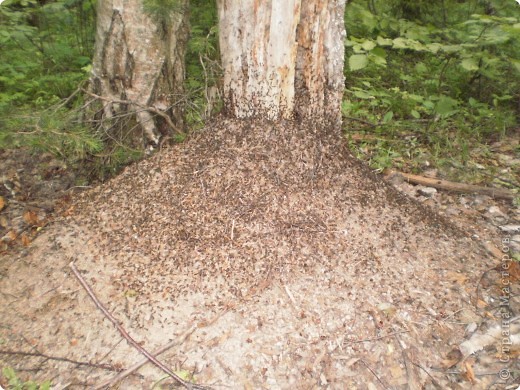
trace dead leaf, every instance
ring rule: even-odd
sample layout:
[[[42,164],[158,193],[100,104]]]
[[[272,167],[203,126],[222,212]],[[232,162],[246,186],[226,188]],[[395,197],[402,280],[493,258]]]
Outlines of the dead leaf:
[[[475,384],[476,381],[475,374],[470,361],[465,361],[464,364],[465,369],[463,377],[467,380],[473,384]]]
[[[450,368],[454,366],[461,360],[462,360],[463,356],[461,352],[458,348],[453,348],[447,355],[446,359],[443,359],[441,362],[442,367],[446,369]]]
[[[31,240],[24,232],[21,236],[21,240],[22,244],[26,247],[30,245]]]
[[[0,226],[4,228],[7,228],[8,224],[8,221],[6,217],[2,216],[0,216]]]
[[[1,196],[0,197],[0,211],[3,210],[6,205],[6,203],[5,199]]]
[[[503,254],[495,245],[489,242],[484,242],[484,247],[488,253],[498,259],[501,259]]]
[[[7,238],[11,241],[15,241],[18,236],[18,234],[13,230],[12,230],[8,232],[6,236],[7,236]]]
[[[75,206],[72,206],[70,207],[66,210],[62,212],[62,216],[65,217],[69,216],[73,214],[75,209]]]
[[[482,299],[478,299],[477,304],[477,306],[481,309],[483,309],[487,307],[488,306],[487,302],[483,301]]]
[[[461,285],[464,285],[468,278],[467,276],[461,273],[453,272],[448,272],[448,279],[451,281]]]
[[[511,282],[515,282],[519,280],[520,280],[520,263],[516,261],[510,261],[509,263],[509,267],[507,270],[512,280],[511,281]]]
[[[390,367],[390,371],[392,374],[392,378],[397,379],[398,379],[402,378],[404,373],[402,369],[398,365],[394,365]]]
[[[38,215],[34,211],[28,210],[24,212],[23,217],[24,222],[31,226],[37,226],[39,222]]]

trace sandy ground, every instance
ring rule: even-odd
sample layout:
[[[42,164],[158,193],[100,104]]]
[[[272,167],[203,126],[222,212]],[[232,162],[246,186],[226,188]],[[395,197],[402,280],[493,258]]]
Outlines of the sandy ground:
[[[54,388],[96,388],[143,359],[97,308],[70,269],[72,261],[105,307],[140,345],[152,353],[170,343],[171,347],[157,358],[182,378],[214,388],[277,389],[516,389],[520,383],[518,356],[520,349],[519,263],[503,261],[512,253],[514,232],[501,231],[498,226],[517,226],[520,222],[519,208],[478,195],[459,196],[439,193],[430,198],[417,195],[417,188],[397,180],[391,187],[352,159],[333,135],[316,130],[251,124],[237,129],[232,122],[222,122],[177,148],[162,151],[150,159],[127,168],[120,176],[65,203],[53,217],[40,216],[32,222],[39,235],[24,248],[10,248],[0,258],[0,365],[13,367],[23,379],[51,380]],[[151,363],[112,385],[118,389],[175,388],[175,382]]]

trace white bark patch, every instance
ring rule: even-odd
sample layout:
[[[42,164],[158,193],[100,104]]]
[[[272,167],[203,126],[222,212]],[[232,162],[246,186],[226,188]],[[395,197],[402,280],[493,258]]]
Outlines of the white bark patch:
[[[272,119],[293,117],[295,113],[304,116],[315,116],[328,117],[328,113],[339,110],[341,95],[343,88],[343,39],[345,35],[343,21],[345,0],[273,0],[268,2],[257,0],[220,0],[218,4],[220,28],[220,42],[224,72],[224,94],[226,98],[226,106],[231,115],[240,118],[262,116]],[[334,121],[341,120],[340,116],[334,113]]]
[[[230,0],[221,0],[219,4],[220,40],[224,72],[224,84],[225,94],[228,100],[228,108],[234,116],[241,118],[260,115],[265,115],[270,119],[292,116],[294,101],[294,83],[296,48],[296,28],[299,20],[300,0],[275,1],[264,3],[259,0],[250,0],[238,2]]]

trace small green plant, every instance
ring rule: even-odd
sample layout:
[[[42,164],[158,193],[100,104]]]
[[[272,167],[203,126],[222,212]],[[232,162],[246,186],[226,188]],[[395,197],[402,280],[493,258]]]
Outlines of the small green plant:
[[[36,382],[32,381],[24,381],[19,378],[15,371],[11,367],[7,367],[2,370],[2,374],[7,381],[9,386],[6,390],[50,390],[51,386],[51,381],[46,381],[40,384]]]
[[[220,55],[218,43],[217,11],[216,0],[191,0],[190,5],[190,21],[191,29],[186,56],[186,67],[187,73],[186,86],[188,91],[190,103],[187,112],[187,122],[195,128],[201,127],[210,116],[221,109],[222,102],[220,96],[219,82],[222,76],[222,70],[220,64]]]
[[[185,381],[193,383],[196,383],[197,381],[196,377],[194,376],[192,372],[185,370],[180,369],[174,372],[178,377]],[[162,382],[172,378],[169,376],[164,376],[153,384],[152,386],[152,390],[159,390],[163,389],[162,384]],[[170,387],[168,384],[168,388]]]

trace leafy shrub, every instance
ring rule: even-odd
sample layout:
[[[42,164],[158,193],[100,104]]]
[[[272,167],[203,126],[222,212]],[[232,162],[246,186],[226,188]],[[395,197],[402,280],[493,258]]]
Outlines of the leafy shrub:
[[[342,111],[346,117],[360,118],[373,123],[376,133],[412,133],[416,140],[442,152],[436,157],[455,157],[463,163],[467,160],[469,143],[497,139],[515,126],[520,105],[520,21],[513,16],[517,3],[504,1],[482,2],[476,0],[467,2],[446,1],[438,2],[395,0],[388,2],[373,0],[367,2],[355,0],[347,4],[346,19],[348,37],[346,44],[346,75],[347,87]],[[386,166],[388,158],[383,156]]]

